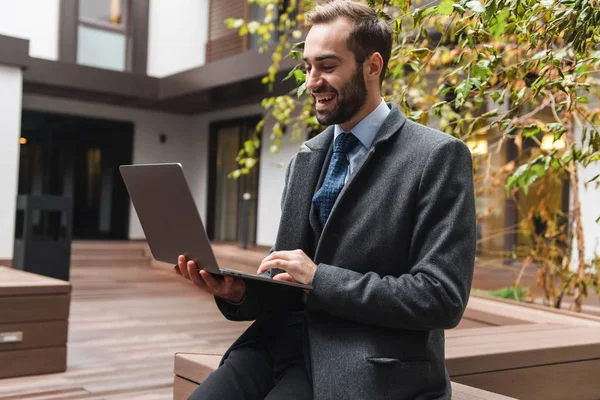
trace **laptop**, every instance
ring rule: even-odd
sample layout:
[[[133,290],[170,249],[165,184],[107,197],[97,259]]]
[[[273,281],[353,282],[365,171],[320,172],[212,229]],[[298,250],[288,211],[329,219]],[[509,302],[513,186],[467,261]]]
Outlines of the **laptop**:
[[[312,286],[298,283],[274,280],[270,277],[228,269],[220,268],[211,246],[205,229],[180,163],[121,165],[119,169],[148,242],[152,255],[156,260],[172,264],[177,263],[178,255],[183,255],[189,260],[194,260],[198,267],[216,275],[226,275],[312,290]]]

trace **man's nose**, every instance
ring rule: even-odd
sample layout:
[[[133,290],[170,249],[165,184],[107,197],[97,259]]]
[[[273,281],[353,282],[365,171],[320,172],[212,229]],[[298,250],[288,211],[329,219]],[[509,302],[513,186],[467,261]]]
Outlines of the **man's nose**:
[[[323,82],[320,76],[316,73],[314,72],[310,72],[312,73],[307,74],[306,86],[308,90],[312,92],[322,86]]]

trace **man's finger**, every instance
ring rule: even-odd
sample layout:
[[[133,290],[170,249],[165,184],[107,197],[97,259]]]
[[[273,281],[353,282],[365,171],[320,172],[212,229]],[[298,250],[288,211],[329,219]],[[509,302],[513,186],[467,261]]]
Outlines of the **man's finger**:
[[[188,263],[185,257],[183,256],[179,256],[178,261],[178,265],[181,273],[183,277],[189,280],[190,280],[190,277],[188,271]],[[194,261],[189,261],[192,262]]]
[[[264,262],[260,265],[257,271],[257,274],[261,274],[269,270],[269,269],[276,268],[282,269],[287,271],[288,266],[289,268],[289,263],[284,260],[276,259],[270,261]]]
[[[290,260],[291,256],[293,255],[293,251],[275,251],[266,257],[263,261],[263,263],[269,261],[277,259]]]
[[[292,276],[287,273],[281,273],[276,275],[272,278],[275,280],[292,282],[296,282],[293,278]]]
[[[190,261],[187,266],[188,268],[188,273],[190,277],[191,282],[195,285],[205,290],[207,290],[207,286],[204,281],[201,277],[198,271],[196,264],[192,261]]]
[[[225,275],[224,278],[223,291],[226,293],[231,293],[233,286],[233,277],[229,275]]]
[[[220,282],[218,282],[216,278],[212,276],[209,272],[202,270],[200,274],[206,285],[213,293],[213,294],[217,294],[217,295],[222,292],[222,286]]]
[[[182,276],[179,266],[180,265],[176,265],[174,266],[174,270],[178,275]]]

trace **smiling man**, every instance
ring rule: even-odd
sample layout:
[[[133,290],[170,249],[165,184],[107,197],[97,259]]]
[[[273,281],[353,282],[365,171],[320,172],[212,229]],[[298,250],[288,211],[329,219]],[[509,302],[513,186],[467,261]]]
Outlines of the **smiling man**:
[[[230,347],[218,369],[192,394],[192,399],[450,399],[450,382],[444,365],[444,330],[458,325],[467,303],[473,272],[475,248],[475,213],[471,156],[467,147],[458,139],[407,120],[395,104],[382,101],[381,86],[391,52],[393,32],[370,7],[349,1],[337,1],[318,7],[306,18],[311,27],[304,45],[307,87],[314,99],[317,119],[329,128],[306,143],[306,149],[296,154],[288,168],[282,202],[282,215],[274,251],[260,265],[257,271],[278,279],[313,285],[313,290],[305,292],[298,289],[226,277],[220,282],[181,256],[176,271],[215,296],[219,309],[229,320],[256,320],[250,328]]]

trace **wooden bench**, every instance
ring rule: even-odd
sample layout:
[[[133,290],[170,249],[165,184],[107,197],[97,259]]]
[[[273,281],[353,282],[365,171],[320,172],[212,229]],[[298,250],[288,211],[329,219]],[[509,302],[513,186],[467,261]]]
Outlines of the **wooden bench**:
[[[511,398],[559,400],[574,398],[580,400],[600,398],[600,381],[597,377],[600,367],[600,318],[546,307],[472,295],[459,327],[446,332],[446,364],[455,392],[454,398],[469,399],[504,398],[500,394]],[[175,357],[175,371],[174,392],[176,400],[184,398],[218,365],[222,352],[217,351],[209,354],[192,354],[178,353]]]
[[[446,332],[446,364],[451,379],[457,382],[521,399],[596,399],[600,398],[600,379],[594,378],[600,370],[600,318],[594,316],[553,309],[537,305],[517,303],[505,300],[476,297],[471,298],[463,319],[467,321],[462,327],[478,324],[482,327],[453,330]]]
[[[0,266],[0,378],[13,377],[65,371],[67,362],[67,340],[71,285],[67,282],[14,269]]]
[[[208,375],[217,368],[221,358],[221,354],[209,354],[177,353],[175,356],[175,366],[174,391],[173,400],[185,400]],[[453,399],[462,400],[482,400],[486,399],[493,400],[510,400],[511,398],[471,387],[452,381]]]

